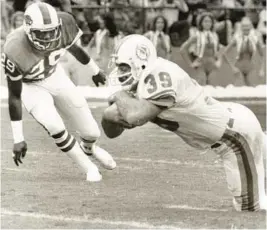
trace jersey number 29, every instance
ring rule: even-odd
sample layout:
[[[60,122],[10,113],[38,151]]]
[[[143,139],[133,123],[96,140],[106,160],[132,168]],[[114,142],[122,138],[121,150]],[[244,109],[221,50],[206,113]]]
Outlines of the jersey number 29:
[[[61,50],[57,50],[51,53],[51,54],[40,61],[35,65],[27,75],[26,79],[35,79],[33,80],[41,79],[46,77],[46,75],[50,75],[54,70],[54,69],[60,58],[63,54],[63,51]]]

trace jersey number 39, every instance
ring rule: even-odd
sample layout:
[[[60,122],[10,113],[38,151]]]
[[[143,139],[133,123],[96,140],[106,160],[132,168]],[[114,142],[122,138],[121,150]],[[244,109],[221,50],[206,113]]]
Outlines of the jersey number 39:
[[[160,77],[156,79],[154,75],[150,74],[149,74],[145,80],[146,81],[144,82],[149,84],[149,87],[147,89],[148,93],[152,94],[158,90],[158,86],[163,87],[164,88],[168,88],[172,86],[172,81],[169,73],[165,72],[159,72],[158,75]],[[158,79],[159,79],[159,85],[158,85],[157,80]]]

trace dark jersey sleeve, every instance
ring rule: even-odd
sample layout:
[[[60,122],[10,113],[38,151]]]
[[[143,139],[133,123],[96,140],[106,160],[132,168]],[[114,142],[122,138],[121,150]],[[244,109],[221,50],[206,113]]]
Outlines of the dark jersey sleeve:
[[[5,53],[2,53],[1,56],[1,60],[2,66],[4,70],[5,75],[12,81],[17,81],[23,78],[21,77],[23,76],[21,72],[14,62],[11,61]]]
[[[81,37],[82,33],[81,29],[78,26],[74,18],[71,14],[64,12],[58,12],[58,16],[61,18],[62,22],[62,28],[61,45],[62,47],[60,48],[65,48],[67,49],[77,42],[80,37]]]

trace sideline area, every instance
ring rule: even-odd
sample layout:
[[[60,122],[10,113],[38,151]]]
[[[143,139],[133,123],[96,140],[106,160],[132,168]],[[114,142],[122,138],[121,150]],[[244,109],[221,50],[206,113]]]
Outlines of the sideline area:
[[[216,86],[216,87],[207,85],[209,86],[204,86],[205,90],[210,93],[210,95],[216,98],[221,99],[255,99],[266,100],[267,90],[267,85],[259,85],[255,87],[251,87],[243,86],[238,87],[230,85],[226,87],[224,87]],[[104,100],[106,99],[111,95],[120,89],[120,87],[100,87],[82,86],[78,86],[78,87],[81,91],[87,100],[88,99],[100,99]],[[8,91],[6,86],[0,86],[0,99],[7,99],[8,95]]]

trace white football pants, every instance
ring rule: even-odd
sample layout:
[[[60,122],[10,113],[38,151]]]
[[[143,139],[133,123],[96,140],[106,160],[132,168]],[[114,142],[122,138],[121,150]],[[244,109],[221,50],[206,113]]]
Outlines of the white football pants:
[[[219,147],[213,149],[222,158],[227,180],[229,190],[233,197],[233,203],[236,210],[241,211],[257,211],[263,209],[267,210],[267,202],[265,190],[265,177],[264,162],[266,151],[266,136],[263,132],[260,123],[253,113],[247,107],[234,103],[226,103],[232,115],[232,125],[231,123],[219,142],[218,140]]]
[[[93,117],[85,99],[81,93],[76,87],[66,74],[61,66],[58,64],[56,71],[49,77],[40,81],[28,83],[23,83],[22,96],[22,101],[27,111],[48,131],[51,136],[59,133],[66,129],[63,121],[58,111],[62,112],[70,121],[75,130],[76,130],[82,139],[94,142],[100,135],[100,131],[98,125]]]

